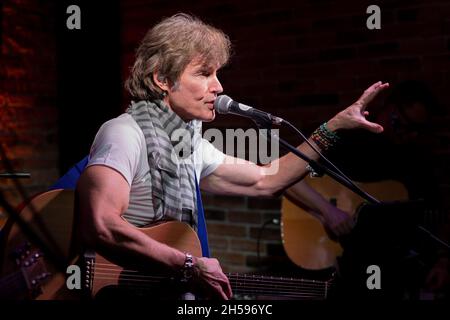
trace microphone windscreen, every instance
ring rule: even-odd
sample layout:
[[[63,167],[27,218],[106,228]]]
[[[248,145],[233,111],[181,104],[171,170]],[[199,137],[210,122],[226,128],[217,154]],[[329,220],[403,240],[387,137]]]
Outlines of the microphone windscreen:
[[[233,100],[228,96],[226,95],[219,95],[214,102],[214,107],[217,112],[221,114],[227,114],[229,110],[229,108]]]

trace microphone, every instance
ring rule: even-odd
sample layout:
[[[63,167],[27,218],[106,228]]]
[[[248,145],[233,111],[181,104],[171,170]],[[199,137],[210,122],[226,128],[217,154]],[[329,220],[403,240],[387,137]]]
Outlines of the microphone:
[[[221,95],[216,98],[214,103],[214,107],[217,112],[221,114],[227,114],[229,113],[249,118],[253,120],[258,124],[266,124],[270,123],[274,124],[279,125],[284,121],[283,119],[272,115],[271,114],[232,100],[229,96],[225,95]]]

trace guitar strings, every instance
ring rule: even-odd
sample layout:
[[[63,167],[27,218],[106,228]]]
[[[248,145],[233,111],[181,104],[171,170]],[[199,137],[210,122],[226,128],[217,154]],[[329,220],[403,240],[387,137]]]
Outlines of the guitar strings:
[[[297,285],[301,285],[311,287],[322,287],[326,285],[326,282],[320,282],[316,280],[301,279],[289,278],[276,278],[268,276],[245,275],[233,274],[228,274],[229,280],[239,280],[242,282],[253,282],[265,284],[269,284],[286,285],[285,282],[288,281],[292,283]],[[123,270],[119,268],[97,267],[98,271],[95,272],[95,273],[103,271],[114,271],[117,273],[121,274],[121,278],[132,279],[156,279],[160,280],[165,277],[159,276],[155,276],[140,274],[136,271],[127,270]],[[102,265],[108,266],[108,264],[104,264]]]
[[[257,288],[272,289],[287,289],[285,290],[293,289],[298,292],[298,286],[291,284],[276,284],[258,281],[250,281],[230,280],[230,284],[231,283],[236,286],[236,288],[240,286],[244,287],[259,289]],[[128,277],[120,276],[120,281],[140,282],[145,283],[147,282],[152,283],[160,283],[164,277],[159,278],[153,277],[146,279],[139,278],[133,277]],[[113,280],[117,280],[118,278],[113,276],[115,275],[110,273],[105,273],[97,272],[94,279]],[[300,287],[308,291],[322,292],[328,289],[324,286],[304,286]]]
[[[329,282],[325,281],[316,280],[284,277],[277,277],[262,275],[241,274],[235,273],[229,273],[226,275],[230,278],[244,278],[247,280],[253,278],[258,281],[261,279],[267,281],[289,281],[294,282],[309,283],[318,285],[320,286],[325,285]],[[99,263],[95,262],[96,269],[102,270],[114,270],[120,272],[124,274],[139,274],[146,277],[154,277],[149,275],[142,275],[139,271],[127,269],[122,269],[121,267],[106,263]],[[161,278],[160,276],[156,276],[156,278]]]
[[[278,290],[275,292],[269,288],[262,288],[256,287],[254,288],[250,287],[245,288],[234,288],[233,291],[236,294],[247,294],[258,295],[256,294],[265,295],[277,295],[285,297],[311,298],[314,297],[324,299],[326,296],[326,291],[324,290],[321,292],[301,291],[297,290]],[[153,289],[156,287],[147,282],[144,282],[139,280],[135,280],[135,282],[128,282],[121,285],[128,288],[133,289],[133,288],[140,289]],[[114,277],[99,277],[99,279],[104,280],[118,280]]]
[[[302,279],[286,278],[278,278],[250,275],[228,274],[230,281],[238,281],[241,283],[255,283],[259,285],[269,285],[281,287],[286,287],[300,285],[306,288],[323,288],[330,285],[328,283],[315,280]],[[128,271],[123,272],[120,268],[105,268],[97,267],[97,269],[105,271],[109,271],[114,270],[116,274],[120,274],[122,279],[151,279],[160,280],[165,277],[137,274],[137,271]],[[286,283],[287,280],[291,283]],[[107,266],[109,264],[103,264]],[[100,271],[96,271],[97,274]]]
[[[260,293],[260,294],[264,293],[269,294],[269,293],[287,296],[299,296],[305,297],[309,296],[326,297],[326,290],[317,291],[297,290],[284,290],[280,290],[280,288],[274,287],[276,288],[271,287],[267,288],[256,286],[257,287],[247,286],[242,288],[237,287],[233,289],[233,293],[254,293],[252,294]],[[153,281],[131,280],[127,280],[127,282],[120,285],[130,288],[154,288],[154,283],[159,283],[159,281]],[[104,277],[98,277],[99,280],[118,280],[114,277]],[[271,289],[277,289],[275,293]]]
[[[324,295],[328,289],[326,282],[321,284],[314,280],[307,281],[304,279],[291,279],[297,284],[291,283],[284,283],[283,280],[291,280],[287,278],[283,278],[259,279],[252,276],[242,276],[236,277],[236,275],[230,274],[230,283],[234,285],[235,287],[234,291],[239,290],[245,290],[245,288],[239,288],[244,286],[248,289],[255,289],[252,291],[260,291],[264,292],[264,289],[272,289],[285,290],[285,293],[301,293],[301,291]],[[119,268],[96,268],[106,270],[106,272],[96,271],[95,274],[95,278],[99,280],[118,280],[114,275],[120,275],[120,280],[137,283],[141,283],[145,286],[146,283],[158,283],[165,277],[144,275],[124,275]],[[299,281],[302,282],[303,288],[299,290],[297,285]],[[136,270],[131,272],[136,273]],[[278,293],[282,293],[279,290]]]

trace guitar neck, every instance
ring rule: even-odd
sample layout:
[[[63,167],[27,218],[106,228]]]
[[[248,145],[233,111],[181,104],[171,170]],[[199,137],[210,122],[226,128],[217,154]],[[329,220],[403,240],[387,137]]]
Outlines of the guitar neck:
[[[234,294],[240,296],[246,296],[283,299],[326,299],[331,283],[327,281],[320,281],[316,280],[281,277],[266,276],[246,274],[229,273],[227,274]]]

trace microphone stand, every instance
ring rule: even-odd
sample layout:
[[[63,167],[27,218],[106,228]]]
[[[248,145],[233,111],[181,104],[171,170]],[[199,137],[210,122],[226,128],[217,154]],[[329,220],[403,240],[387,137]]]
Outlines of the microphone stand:
[[[30,178],[31,176],[31,174],[29,173],[15,173],[3,172],[5,173],[0,173],[0,178]]]

